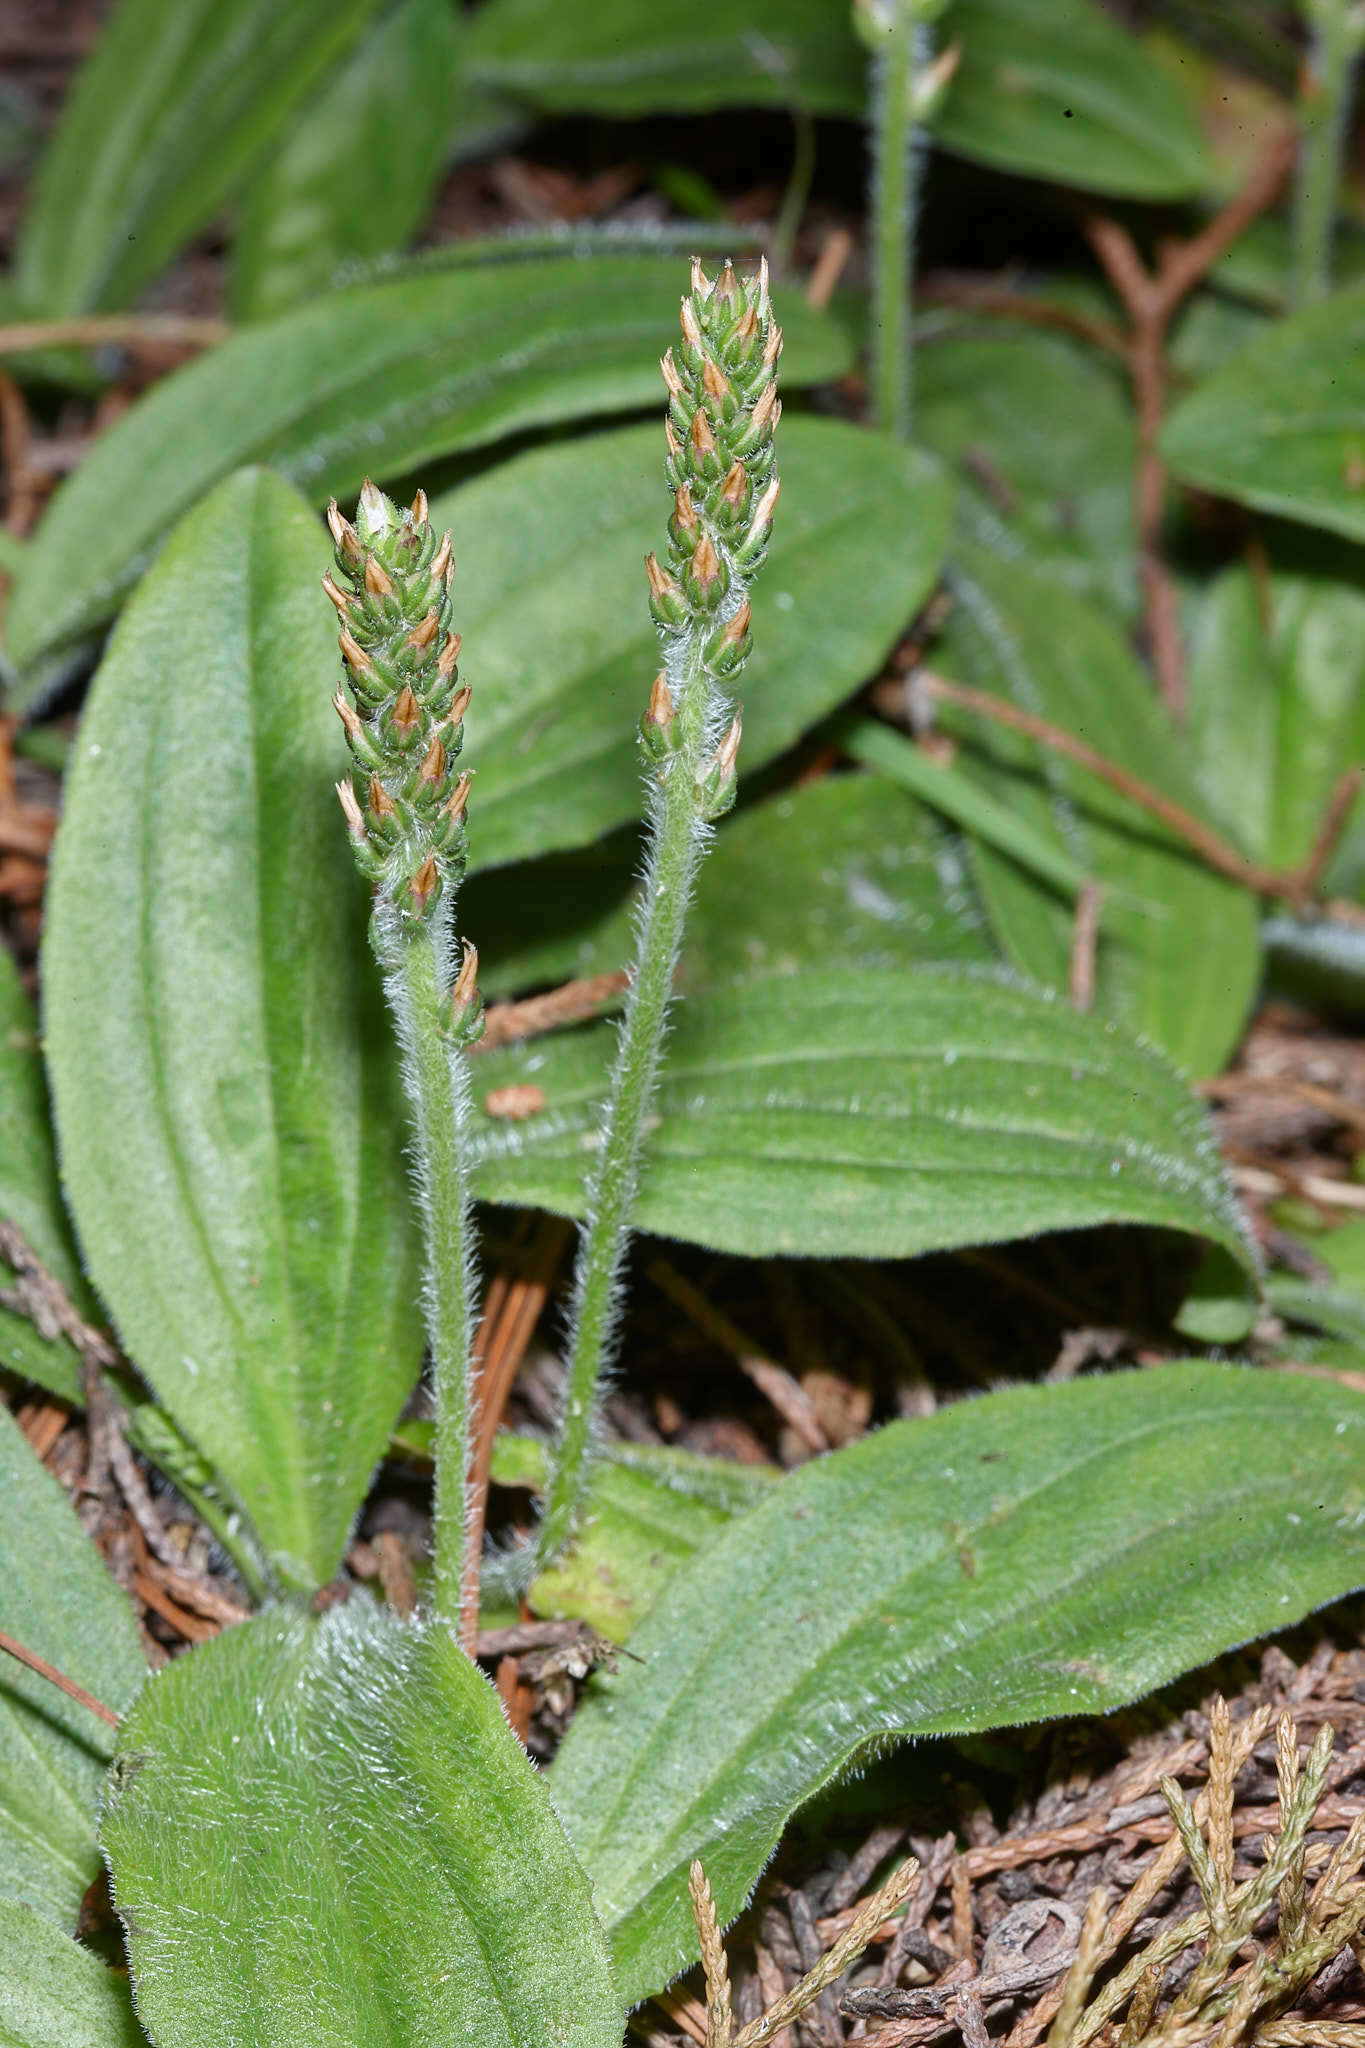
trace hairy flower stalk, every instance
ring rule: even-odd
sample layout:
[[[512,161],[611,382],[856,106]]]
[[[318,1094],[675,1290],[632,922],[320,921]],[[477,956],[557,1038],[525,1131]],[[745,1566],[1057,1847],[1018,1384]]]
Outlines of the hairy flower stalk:
[[[398,1035],[413,1126],[413,1155],[425,1250],[425,1307],[436,1403],[435,1607],[438,1619],[453,1628],[459,1620],[466,1568],[467,1492],[472,1416],[473,1285],[465,1136],[471,1101],[463,1050],[482,1029],[475,948],[457,946],[453,928],[453,895],[465,868],[468,777],[456,770],[469,691],[458,680],[459,637],[450,630],[452,567],[450,535],[437,539],[421,491],[411,509],[400,509],[367,481],[353,525],[330,505],[337,574],[323,583],[339,615],[348,686],[334,698],[353,756],[351,778],[337,785],[357,864],[374,889],[370,934]]]
[[[538,1549],[542,1563],[559,1555],[573,1534],[585,1493],[604,1371],[610,1362],[620,1275],[631,1226],[643,1133],[653,1094],[685,918],[697,869],[715,821],[734,801],[741,718],[728,694],[749,650],[749,583],[764,558],[778,494],[773,442],[779,412],[775,376],[782,336],[772,317],[766,267],[742,282],[728,262],[713,283],[694,259],[691,290],[681,303],[682,344],[666,353],[661,366],[668,392],[666,476],[675,500],[663,557],[646,557],[649,599],[664,654],[639,734],[646,775],[648,836],[635,962],[577,1259],[566,1394]]]
[[[911,314],[912,276],[921,171],[927,143],[926,128],[956,70],[961,48],[953,43],[934,59],[931,27],[947,0],[853,0],[853,25],[873,55],[871,106],[873,153],[872,227],[873,291],[870,380],[873,416],[879,428],[901,440],[910,437],[913,333]]]

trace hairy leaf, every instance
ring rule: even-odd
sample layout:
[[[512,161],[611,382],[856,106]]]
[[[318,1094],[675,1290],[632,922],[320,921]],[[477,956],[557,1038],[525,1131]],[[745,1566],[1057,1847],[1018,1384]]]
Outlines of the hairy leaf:
[[[0,1629],[63,1672],[117,1713],[129,1707],[147,1674],[133,1610],[81,1528],[64,1491],[40,1464],[4,1404],[0,1402],[0,1486],[5,1506],[0,1521]],[[27,1906],[67,1930],[74,1930],[83,1894],[100,1870],[94,1831],[95,1800],[112,1743],[112,1732],[99,1717],[6,1655],[0,1658],[0,1896]],[[0,2023],[3,2027],[4,1994],[0,1991]]]
[[[619,1442],[607,1446],[594,1469],[579,1541],[562,1562],[538,1576],[528,1591],[527,1600],[537,1614],[583,1619],[615,1642],[623,1643],[654,1605],[667,1581],[734,1517],[747,1512],[765,1497],[780,1477],[773,1467],[745,1465],[665,1447]],[[537,1440],[503,1431],[496,1438],[491,1475],[497,1485],[544,1490],[545,1446]]]
[[[27,1907],[0,1900],[0,2048],[146,2048],[146,2038],[136,2020],[127,1980]]]
[[[1135,610],[1133,482],[1136,445],[1132,414],[1118,367],[1059,337],[1024,330],[984,336],[955,327],[918,351],[914,364],[916,438],[954,467],[960,478],[958,525],[964,535],[1009,558],[1025,553],[1035,569],[1130,616]]]
[[[1175,406],[1160,437],[1161,452],[1177,476],[1204,489],[1359,540],[1365,535],[1365,288],[1359,285],[1272,325]]]
[[[680,985],[691,990],[817,967],[828,974],[922,963],[988,964],[998,957],[978,903],[961,846],[928,809],[889,781],[843,774],[782,792],[723,823],[699,878],[680,963]],[[462,899],[462,914],[480,946],[480,984],[487,995],[617,969],[633,958],[633,887],[641,866],[638,837],[624,833],[578,854],[515,865],[473,880]]]
[[[555,0],[489,0],[470,25],[468,64],[470,87],[549,112],[586,111],[627,118],[730,106],[769,105],[857,117],[867,108],[866,57],[853,34],[847,9],[826,0],[748,0],[740,13],[726,0],[603,0],[591,10],[566,9]],[[936,126],[936,140],[959,154],[994,166],[1106,192],[1176,198],[1199,188],[1206,169],[1198,130],[1185,104],[1136,40],[1123,34],[1091,0],[956,0],[941,33],[962,43],[962,62]]]
[[[420,1632],[355,1598],[320,1619],[276,1610],[170,1665],[151,1685],[122,1731],[101,1823],[142,2017],[158,2048],[217,2048],[225,2040],[288,2043],[290,2048],[389,2048],[393,2042],[467,2041],[474,2048],[619,2048],[622,2021],[590,1892],[539,1778],[505,1722],[496,1693],[444,1631]]]
[[[285,311],[334,284],[343,266],[401,249],[420,226],[445,160],[457,43],[457,18],[448,0],[393,0],[277,141],[244,196],[233,251],[231,302],[237,319],[257,319]]]
[[[599,0],[590,8],[565,8],[559,0],[489,0],[470,24],[466,66],[470,87],[551,112],[585,111],[628,119],[655,112],[700,112],[733,105],[801,106],[814,113],[857,114],[862,104],[864,60],[843,7],[824,0],[747,0],[740,10],[728,0]]]
[[[316,1584],[334,1572],[352,1519],[421,1359],[415,1239],[401,1157],[395,1062],[365,941],[365,904],[355,882],[332,787],[346,750],[328,701],[336,661],[330,615],[317,589],[327,552],[317,521],[296,493],[266,472],[235,475],[186,520],[122,620],[87,702],[56,850],[44,958],[48,1048],[66,1181],[89,1267],[130,1354],[180,1426],[216,1464],[287,1580]]]
[[[919,971],[849,973],[834,980],[810,970],[680,1004],[666,1055],[655,1124],[647,1141],[637,1217],[641,1228],[743,1254],[894,1257],[1107,1222],[1143,1223],[1192,1232],[1226,1245],[1245,1265],[1251,1257],[1201,1109],[1159,1055],[1057,1001],[982,977]],[[480,1119],[476,1189],[486,1199],[581,1214],[583,1170],[614,1039],[611,1025],[600,1025],[480,1058],[474,1067],[477,1098],[514,1080],[541,1087],[546,1108],[523,1123]]]
[[[632,1638],[633,1660],[594,1684],[550,1773],[556,1804],[593,1881],[625,1998],[637,2001],[665,1984],[697,1956],[685,1897],[688,1860],[703,1859],[724,1922],[741,1910],[789,1815],[879,1737],[973,1732],[1058,1715],[1093,1714],[1131,1700],[1250,1636],[1287,1625],[1365,1581],[1365,1399],[1333,1384],[1221,1366],[1179,1365],[1050,1387],[1010,1390],[898,1424],[799,1469],[695,1559]]]
[[[64,107],[60,129],[41,160],[15,263],[19,288],[32,309],[52,316],[130,304],[191,236],[212,219],[270,136],[362,30],[380,0],[174,0],[120,0]]]
[[[36,1015],[22,987],[12,953],[0,946],[0,1216],[18,1225],[35,1253],[88,1316],[93,1314],[62,1202]],[[0,1306],[0,1364],[75,1402],[81,1399],[80,1359],[66,1338],[44,1339],[26,1316]],[[0,1286],[8,1285],[13,1276],[0,1258]]]
[[[679,259],[622,255],[437,265],[321,298],[282,318],[247,330],[150,390],[97,444],[55,497],[30,547],[6,617],[6,652],[28,678],[21,701],[29,704],[116,609],[177,518],[228,472],[244,462],[267,461],[319,503],[357,490],[367,474],[390,478],[443,453],[484,445],[520,428],[662,402],[656,356],[674,334],[686,269]],[[812,313],[792,294],[778,296],[787,343],[782,372],[788,386],[840,374],[852,360],[850,339],[831,317]]]
[[[1050,748],[968,713],[945,708],[944,723],[970,738],[958,764],[979,773],[986,787],[1051,838],[1109,891],[1101,916],[1096,978],[1097,1005],[1132,1030],[1148,1033],[1179,1063],[1197,1075],[1218,1072],[1240,1034],[1260,975],[1256,902],[1249,892],[1210,870],[1146,810]],[[1197,814],[1202,804],[1146,676],[1108,618],[1020,564],[1006,564],[977,549],[962,548],[953,584],[957,602],[935,661],[951,676],[1013,702],[1074,734],[1128,773]],[[999,942],[1021,971],[1053,987],[1067,987],[1073,935],[1072,909],[997,850],[976,842],[977,878]]]
[[[1217,577],[1198,610],[1190,646],[1191,739],[1199,782],[1228,833],[1251,857],[1273,867],[1288,868],[1302,862],[1314,845],[1332,789],[1346,766],[1365,760],[1365,575],[1358,550],[1314,538],[1310,546],[1296,547],[1277,536],[1272,575],[1255,577],[1249,567],[1235,564]]]
[[[636,729],[658,661],[657,635],[648,614],[641,555],[661,535],[671,503],[662,479],[663,435],[650,424],[522,455],[440,499],[431,509],[434,524],[451,528],[461,576],[458,614],[475,682],[478,794],[470,847],[475,865],[490,865],[585,842],[640,813],[641,789]],[[742,688],[744,727],[741,769],[751,771],[785,748],[872,673],[933,586],[947,538],[950,492],[934,464],[883,437],[838,422],[794,419],[784,422],[779,457],[783,490]]]
[[[1208,166],[1197,124],[1187,103],[1136,39],[1122,31],[1094,0],[956,0],[942,23],[941,40],[961,39],[962,61],[933,129],[938,144],[980,163],[1110,194],[1166,200],[1191,195],[1206,182]]]

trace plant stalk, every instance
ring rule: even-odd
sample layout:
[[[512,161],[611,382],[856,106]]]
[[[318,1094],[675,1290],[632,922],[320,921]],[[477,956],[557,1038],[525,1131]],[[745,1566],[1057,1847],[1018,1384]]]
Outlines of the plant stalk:
[[[1308,10],[1312,31],[1312,44],[1300,106],[1301,137],[1295,197],[1292,304],[1300,308],[1317,302],[1329,294],[1332,284],[1332,253],[1343,157],[1357,65],[1365,35],[1365,20],[1352,0],[1311,0]]]
[[[403,1054],[403,1076],[413,1124],[412,1152],[424,1246],[424,1303],[435,1408],[434,1456],[435,1476],[433,1547],[435,1617],[451,1630],[459,1625],[467,1569],[468,1483],[473,1426],[471,1373],[474,1303],[467,1155],[471,1094],[463,1050],[443,1025],[443,996],[451,978],[438,954],[443,951],[438,934],[401,932],[393,908],[381,899],[372,918],[372,940]]]
[[[635,964],[590,1182],[575,1274],[566,1389],[534,1562],[543,1568],[558,1558],[575,1533],[586,1496],[603,1382],[609,1366],[644,1139],[655,1090],[677,959],[695,875],[715,821],[733,803],[741,727],[726,689],[747,659],[751,613],[747,587],[764,557],[779,490],[772,440],[780,413],[775,372],[783,338],[772,317],[766,267],[742,284],[729,262],[713,282],[694,258],[691,293],[680,304],[681,340],[660,363],[668,393],[665,475],[674,495],[664,559],[646,557],[651,609],[664,655],[639,732],[646,772],[648,840]]]
[[[635,958],[596,1162],[587,1197],[587,1222],[580,1240],[571,1316],[572,1344],[558,1452],[548,1489],[541,1535],[541,1553],[548,1560],[558,1556],[570,1540],[581,1510],[588,1481],[600,1383],[613,1333],[621,1271],[628,1247],[646,1121],[655,1092],[673,981],[695,877],[711,831],[697,813],[696,791],[706,743],[708,680],[694,641],[684,675],[669,678],[681,733],[664,782],[651,791],[649,835]]]
[[[424,1241],[424,1304],[435,1399],[434,1611],[437,1622],[471,1642],[477,1629],[478,1555],[468,1500],[473,1416],[473,1279],[467,1166],[470,1093],[463,1052],[481,1028],[476,949],[456,946],[453,899],[465,866],[469,777],[457,769],[469,692],[458,679],[459,638],[451,629],[452,550],[449,534],[437,539],[423,492],[403,511],[366,482],[353,526],[332,502],[329,512],[337,572],[323,586],[340,619],[347,686],[333,699],[352,753],[351,774],[337,788],[357,865],[375,892],[369,933],[396,1028],[413,1131],[414,1182]]]
[[[911,92],[915,71],[916,24],[908,6],[896,5],[888,35],[874,60],[872,96],[873,144],[873,278],[871,386],[874,422],[883,431],[901,440],[909,437],[911,386],[911,294],[917,149],[911,111]]]

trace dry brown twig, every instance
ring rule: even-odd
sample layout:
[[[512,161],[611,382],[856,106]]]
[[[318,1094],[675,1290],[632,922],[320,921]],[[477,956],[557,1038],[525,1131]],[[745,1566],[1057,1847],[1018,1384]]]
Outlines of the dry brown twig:
[[[568,982],[544,994],[520,1001],[493,1005],[486,1012],[482,1036],[469,1048],[470,1054],[478,1054],[595,1017],[629,987],[629,970],[619,970]]]
[[[217,319],[175,314],[115,313],[0,325],[0,358],[51,348],[117,345],[134,352],[168,345],[207,348],[227,339],[231,331],[227,323]]]
[[[4,1632],[0,1630],[0,1651],[7,1654],[93,1713],[108,1725],[117,1727],[119,1715],[55,1666]]]
[[[1156,269],[1149,272],[1127,230],[1115,219],[1095,215],[1086,222],[1086,234],[1128,316],[1130,327],[1127,357],[1137,410],[1139,449],[1136,488],[1139,557],[1149,641],[1161,695],[1172,715],[1182,717],[1188,704],[1176,592],[1161,553],[1161,529],[1165,508],[1166,469],[1155,444],[1164,416],[1168,374],[1164,358],[1167,333],[1179,306],[1252,222],[1276,200],[1295,158],[1296,140],[1288,131],[1268,148],[1244,187],[1189,240],[1166,240],[1158,246]]]
[[[477,1363],[475,1423],[470,1466],[471,1539],[468,1546],[461,1623],[462,1642],[472,1656],[478,1629],[480,1569],[494,1441],[512,1388],[553,1283],[572,1226],[562,1217],[540,1216],[528,1242],[515,1248],[524,1270],[499,1272],[493,1279],[473,1349]]]

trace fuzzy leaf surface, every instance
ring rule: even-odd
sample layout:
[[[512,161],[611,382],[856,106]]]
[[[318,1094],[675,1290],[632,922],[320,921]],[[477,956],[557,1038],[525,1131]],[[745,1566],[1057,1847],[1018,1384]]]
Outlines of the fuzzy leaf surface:
[[[233,245],[231,303],[236,319],[261,319],[286,311],[334,283],[343,266],[400,250],[420,227],[446,156],[451,92],[455,74],[458,21],[448,0],[398,0],[388,6],[281,134],[244,195]]]
[[[288,315],[246,330],[154,387],[104,436],[58,492],[32,542],[6,617],[6,652],[27,677],[26,704],[113,613],[180,515],[238,464],[267,461],[318,504],[356,492],[367,474],[389,479],[433,458],[492,442],[520,428],[663,402],[656,357],[675,335],[686,268],[677,258],[621,256],[434,266],[322,297]],[[852,362],[852,342],[832,317],[809,312],[795,293],[778,295],[787,344],[782,367],[787,386],[839,375]],[[657,498],[649,532],[660,520]]]
[[[568,1555],[532,1583],[527,1598],[536,1614],[582,1619],[616,1643],[624,1643],[656,1602],[667,1581],[733,1519],[755,1507],[779,1480],[776,1469],[766,1465],[753,1466],[649,1444],[611,1443],[593,1470],[580,1537]],[[540,1441],[503,1431],[495,1441],[491,1476],[498,1485],[544,1491],[545,1447]]]
[[[18,1225],[35,1253],[90,1318],[98,1314],[86,1290],[63,1204],[36,1014],[22,986],[12,952],[0,947],[0,1214]],[[79,1355],[66,1338],[44,1339],[29,1318],[0,1306],[0,1364],[71,1401],[82,1401]],[[14,1276],[0,1260],[0,1286],[7,1286]]]
[[[1365,760],[1365,577],[1358,549],[1316,539],[1297,547],[1278,530],[1269,574],[1259,586],[1246,565],[1234,565],[1217,576],[1198,610],[1190,643],[1190,733],[1200,784],[1229,835],[1253,858],[1276,868],[1291,868],[1309,855],[1334,786],[1345,767]]]
[[[1247,1265],[1251,1257],[1202,1110],[1164,1059],[1101,1020],[1077,1015],[1061,1002],[976,975],[914,970],[849,973],[835,982],[812,970],[680,1003],[667,1044],[655,1125],[646,1142],[637,1217],[640,1228],[745,1255],[896,1257],[1109,1222],[1144,1223],[1208,1236]],[[615,1036],[610,1025],[596,1025],[478,1059],[475,1097],[515,1080],[539,1085],[547,1106],[524,1123],[478,1119],[476,1192],[488,1200],[581,1214],[583,1168]]]
[[[1103,1013],[1152,1038],[1194,1075],[1217,1073],[1239,1037],[1260,976],[1257,904],[1249,892],[1209,869],[1147,811],[1051,749],[989,721],[945,705],[942,722],[969,742],[957,760],[1106,887],[1096,965],[1096,1003]],[[1148,679],[1109,618],[1026,567],[964,547],[958,551],[954,611],[933,660],[949,675],[1048,719],[1197,816],[1203,806]],[[1072,939],[1072,907],[996,849],[975,841],[976,875],[998,942],[1020,971],[1051,987],[1067,987]]]
[[[998,959],[961,846],[927,807],[880,777],[839,775],[781,793],[724,821],[699,877],[680,962],[680,986],[691,991],[817,967],[828,974],[925,963],[986,965]],[[590,849],[497,870],[472,881],[462,901],[469,929],[480,934],[480,983],[487,996],[621,968],[633,957],[632,903],[641,860],[637,835],[623,833]]]
[[[1175,406],[1160,436],[1161,452],[1177,476],[1206,490],[1360,540],[1365,534],[1365,285],[1333,293],[1319,304],[1271,324]]]
[[[65,1492],[39,1462],[5,1405],[0,1402],[0,1628],[69,1676],[118,1713],[130,1706],[147,1674],[132,1608],[78,1522]],[[99,1871],[94,1821],[96,1798],[114,1737],[105,1722],[7,1655],[0,1670],[0,1896],[30,1908],[68,1932],[74,1930],[83,1895]],[[0,2028],[5,2007],[0,1992]]]
[[[939,27],[939,43],[960,38],[963,59],[933,127],[937,145],[1000,170],[1054,180],[1086,190],[1148,199],[1173,199],[1192,195],[1207,181],[1208,165],[1198,127],[1188,104],[1137,40],[1122,29],[1092,0],[956,0]]]
[[[175,0],[120,0],[64,107],[58,131],[40,162],[16,260],[18,287],[33,311],[52,316],[129,305],[193,234],[210,221],[280,124],[355,40],[382,0]]]
[[[139,2011],[158,2048],[208,2048],[247,2039],[263,2048],[390,2048],[393,2043],[462,2041],[474,2048],[620,2048],[622,2018],[589,1888],[537,1774],[507,1725],[494,1689],[443,1631],[420,1632],[356,1597],[319,1619],[275,1609],[166,1667],[123,1728],[100,1830],[126,1930]]]
[[[987,1396],[885,1429],[796,1471],[674,1579],[630,1644],[636,1662],[594,1682],[550,1773],[556,1804],[595,1885],[625,1999],[637,2001],[664,1985],[697,1956],[685,1895],[688,1859],[703,1859],[723,1924],[740,1911],[790,1815],[878,1737],[968,1733],[1052,1716],[1097,1713],[1134,1699],[1239,1642],[1292,1622],[1365,1580],[1365,1399],[1336,1385],[1237,1368],[1187,1364]]]
[[[726,0],[603,0],[591,10],[566,9],[555,0],[491,0],[470,24],[468,83],[492,96],[550,113],[591,112],[619,118],[762,104],[858,118],[866,113],[868,59],[839,0],[748,0],[740,11]],[[961,38],[963,60],[935,126],[937,142],[959,154],[999,168],[1134,197],[1177,197],[1198,189],[1206,171],[1199,134],[1186,106],[1138,42],[1115,27],[1091,0],[957,0],[942,24],[941,39]]]
[[[136,2019],[127,1981],[29,1908],[0,1899],[0,2048],[146,2048],[147,2039]]]
[[[704,112],[727,106],[798,105],[813,113],[855,115],[862,109],[864,59],[843,8],[826,0],[747,0],[741,9],[724,0],[599,0],[590,8],[566,8],[556,0],[490,0],[469,25],[467,72],[470,88],[549,112],[591,112],[625,120],[659,112]]]
[[[1137,452],[1132,413],[1121,378],[1109,362],[1057,336],[1024,330],[982,336],[978,329],[952,329],[918,351],[914,369],[916,438],[952,468],[960,480],[957,520],[962,535],[1010,558],[1026,553],[1031,566],[1084,596],[1114,607],[1127,618],[1137,610],[1132,475]]]
[[[317,586],[328,553],[319,523],[295,491],[267,472],[246,471],[228,480],[184,522],[122,620],[87,700],[55,855],[44,954],[48,1050],[66,1183],[88,1265],[130,1355],[186,1434],[212,1459],[287,1581],[319,1584],[335,1571],[351,1521],[421,1361],[415,1234],[401,1156],[396,1064],[365,939],[365,911],[331,787],[346,758],[329,698],[336,667],[332,622]]]
[[[473,864],[491,865],[585,842],[640,814],[641,788],[636,732],[659,656],[646,601],[641,556],[662,534],[671,499],[662,479],[663,430],[653,423],[525,454],[443,497],[432,508],[433,523],[452,531],[461,582],[458,620],[470,653],[477,725],[477,822],[470,833]],[[755,615],[754,650],[744,672],[742,775],[783,750],[872,673],[933,586],[947,541],[951,493],[936,464],[886,438],[841,423],[799,418],[783,421],[779,451],[782,497]]]

